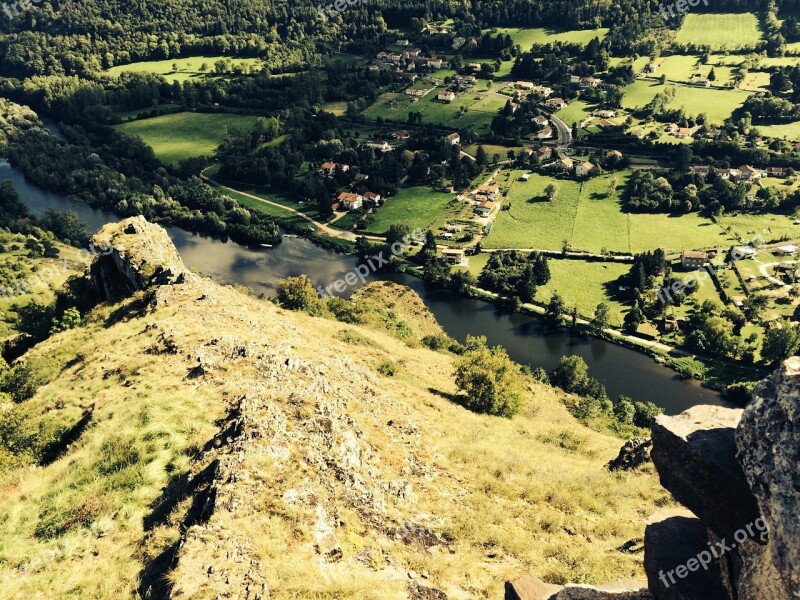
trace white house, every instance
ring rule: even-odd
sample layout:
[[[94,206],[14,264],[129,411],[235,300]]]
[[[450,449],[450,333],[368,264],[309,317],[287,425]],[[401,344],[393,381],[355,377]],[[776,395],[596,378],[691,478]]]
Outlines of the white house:
[[[589,161],[585,161],[580,163],[575,166],[575,172],[578,177],[586,177],[590,175],[592,171],[595,167],[595,165]]]
[[[796,255],[798,251],[798,247],[794,245],[784,245],[776,248],[775,253],[782,256],[791,256]]]
[[[543,129],[537,133],[536,138],[542,140],[551,139],[553,136],[553,129],[548,126]]]
[[[456,99],[456,94],[451,91],[444,90],[439,92],[437,96],[437,100],[442,102],[449,103]]]
[[[488,217],[494,209],[495,205],[492,201],[485,201],[477,205],[474,210],[477,215],[484,218]]]
[[[540,115],[538,115],[532,118],[533,122],[538,125],[543,127],[549,124],[549,119],[544,116]]]
[[[551,98],[545,101],[545,105],[552,109],[557,110],[565,109],[568,105],[564,99],[560,98]]]
[[[461,141],[460,134],[456,133],[454,133],[449,135],[445,138],[453,145],[459,145]]]
[[[360,194],[346,192],[342,192],[338,197],[338,200],[341,206],[342,206],[349,211],[360,209],[363,205],[363,198]]]
[[[452,266],[468,266],[468,260],[465,251],[461,249],[447,249],[442,252],[442,261],[446,264]]]

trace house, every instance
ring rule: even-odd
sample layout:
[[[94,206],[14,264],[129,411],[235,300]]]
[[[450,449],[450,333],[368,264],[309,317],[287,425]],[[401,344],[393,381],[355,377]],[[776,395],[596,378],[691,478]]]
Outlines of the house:
[[[353,185],[358,184],[366,182],[369,178],[369,175],[365,173],[360,173],[355,176],[355,177],[353,181]]]
[[[426,95],[428,91],[429,90],[422,89],[408,88],[405,90],[405,94],[408,95],[415,97],[422,97]]]
[[[481,69],[481,63],[469,63],[467,67],[469,71],[475,72],[479,72]]]
[[[403,71],[398,71],[395,73],[395,77],[400,80],[408,82],[412,84],[415,82],[418,77],[416,74]]]
[[[536,138],[542,140],[551,139],[553,136],[553,129],[549,126],[544,128],[536,134]]]
[[[533,82],[525,81],[516,81],[514,84],[515,89],[526,91],[532,91],[536,86]]]
[[[452,266],[459,266],[463,267],[468,265],[468,260],[466,256],[466,252],[462,249],[447,249],[442,252],[442,261],[446,264]]]
[[[628,133],[633,136],[639,139],[642,139],[645,135],[645,131],[641,128],[632,128]]]
[[[364,198],[360,194],[346,192],[342,192],[338,197],[339,204],[349,211],[360,209],[363,205]]]
[[[447,232],[454,233],[459,233],[463,232],[463,227],[459,225],[455,225],[447,224],[445,228]]]
[[[612,127],[616,125],[612,122],[606,119],[602,119],[598,124],[599,127],[603,128]]]
[[[520,150],[520,154],[523,154],[527,156],[530,156],[534,154],[534,149],[530,147],[524,147]]]
[[[551,159],[554,152],[552,148],[548,146],[542,146],[535,151],[534,154],[538,161]]]
[[[744,165],[738,168],[738,178],[743,181],[751,181],[759,179],[764,176],[763,172],[748,165]]]
[[[555,164],[556,168],[561,170],[565,172],[571,172],[574,166],[574,162],[570,157],[564,156],[558,160]]]
[[[603,82],[601,80],[590,76],[591,77],[585,77],[581,79],[580,83],[582,87],[590,87],[594,88]]]
[[[498,197],[500,192],[499,186],[495,184],[485,184],[478,187],[477,192],[480,194],[485,194],[489,199],[494,200]]]
[[[798,251],[798,247],[794,245],[785,245],[779,247],[775,249],[775,254],[781,256],[792,256],[796,255]]]
[[[488,201],[484,201],[474,208],[475,212],[479,216],[485,218],[489,216],[495,207],[494,202]]]
[[[787,168],[781,167],[773,167],[775,166],[767,168],[767,175],[771,177],[780,178],[788,177],[789,171]]]
[[[691,137],[693,132],[691,128],[679,128],[672,134],[677,138],[686,138]]]
[[[337,167],[343,172],[349,171],[349,165],[344,164],[340,164],[332,162],[324,162],[321,167],[320,173],[328,177],[334,177]]]
[[[622,159],[623,155],[620,151],[616,150],[609,150],[606,154],[606,158],[607,160],[616,159]]]
[[[565,108],[569,105],[567,103],[564,99],[556,97],[558,98],[550,98],[546,100],[544,104],[548,107],[555,110],[560,110]]]
[[[575,172],[578,177],[588,177],[595,168],[595,165],[589,161],[585,161],[578,164],[575,168]]]
[[[455,133],[448,135],[445,139],[451,143],[453,145],[458,145],[461,143],[461,139],[460,134],[456,133]]]
[[[392,150],[391,145],[387,141],[383,140],[375,140],[367,143],[366,145],[371,148],[383,152],[387,152]]]
[[[740,246],[733,249],[731,253],[731,257],[735,260],[750,259],[754,259],[758,253],[756,249],[751,246]]]
[[[398,39],[395,43],[400,46],[407,46],[410,44],[409,40],[405,39]]]
[[[701,79],[696,82],[696,85],[701,87],[705,87],[707,88],[711,86],[711,84],[710,80],[706,79]]]
[[[549,119],[544,116],[540,115],[537,115],[532,119],[535,124],[539,126],[543,127],[549,124]]]
[[[400,141],[407,140],[411,138],[409,131],[405,130],[400,131],[392,132],[391,137],[394,139]]]
[[[438,101],[448,103],[452,102],[456,98],[456,94],[451,91],[443,90],[438,93],[437,98]]]
[[[681,265],[683,269],[690,270],[696,270],[704,268],[704,267],[708,261],[708,253],[703,251],[698,251],[686,250],[681,255]]]
[[[614,118],[617,116],[615,111],[611,110],[606,110],[601,109],[593,111],[593,116],[607,119]]]
[[[364,200],[371,202],[376,205],[380,202],[381,198],[382,198],[381,195],[373,192],[367,192],[363,195]]]
[[[679,129],[678,125],[674,123],[671,123],[665,126],[665,132],[670,133],[676,133]]]
[[[574,75],[570,75],[569,77],[568,75],[568,82],[572,84],[578,84],[581,82],[581,78],[578,76]]]
[[[534,93],[540,95],[545,98],[548,98],[555,91],[551,88],[546,86],[536,85],[530,90]]]
[[[692,173],[700,176],[703,178],[707,177],[710,172],[710,167],[705,165],[694,165],[690,168]]]

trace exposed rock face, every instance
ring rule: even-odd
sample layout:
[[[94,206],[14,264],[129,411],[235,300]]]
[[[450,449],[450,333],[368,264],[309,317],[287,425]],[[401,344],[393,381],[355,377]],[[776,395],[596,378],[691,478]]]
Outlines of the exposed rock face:
[[[626,442],[620,450],[618,456],[607,464],[607,468],[611,471],[629,471],[634,470],[649,462],[652,448],[652,439],[646,438],[635,438]]]
[[[512,581],[506,582],[505,600],[651,600],[651,596],[648,590],[643,587],[646,582],[632,581],[620,581],[599,587],[583,585],[575,585],[559,586],[545,583],[538,579],[529,575],[525,575]]]
[[[759,385],[754,392],[754,400],[746,409],[736,433],[737,457],[740,462],[763,515],[769,526],[768,554],[781,577],[785,598],[800,598],[800,358],[794,357],[785,362],[779,371]]]
[[[143,216],[128,219],[115,225],[108,225],[92,239],[93,250],[96,256],[90,268],[90,274],[95,287],[105,300],[115,301],[153,284],[165,284],[174,282],[189,274],[181,258],[164,229],[156,225],[150,224]]]

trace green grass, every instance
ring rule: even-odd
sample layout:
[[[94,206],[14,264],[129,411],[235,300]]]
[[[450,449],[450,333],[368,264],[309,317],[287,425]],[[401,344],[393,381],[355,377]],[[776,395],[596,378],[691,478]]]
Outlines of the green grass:
[[[594,105],[591,106],[585,102],[578,100],[572,100],[567,107],[557,112],[556,115],[566,122],[570,126],[574,123],[579,123],[589,116],[594,109]]]
[[[441,213],[453,198],[453,194],[435,192],[426,187],[401,188],[396,196],[389,198],[384,205],[375,211],[373,220],[367,228],[368,233],[383,234],[394,224],[405,224],[412,228],[422,228],[426,229],[432,227]]]
[[[770,73],[758,71],[747,72],[744,77],[743,81],[740,83],[739,88],[748,91],[765,91],[769,89],[770,81]]]
[[[776,125],[762,126],[764,125],[755,126],[759,133],[765,136],[792,141],[800,140],[800,121],[797,121],[789,123]]]
[[[295,215],[288,210],[280,208],[252,198],[243,194],[225,188],[222,193],[231,197],[248,208],[271,216],[280,217],[291,217]]]
[[[763,38],[756,15],[751,13],[725,14],[710,14],[688,13],[685,18],[684,22],[676,37],[676,43],[680,44],[700,46],[706,46],[714,50],[738,50],[755,48]]]
[[[613,283],[630,271],[630,265],[618,263],[604,263],[569,260],[550,260],[549,263],[552,279],[547,285],[539,289],[536,297],[539,302],[547,302],[556,290],[564,299],[567,307],[577,306],[579,314],[591,318],[598,303],[604,302],[609,305],[612,311],[611,325],[621,326],[627,306],[613,298],[619,286]]]
[[[733,242],[719,226],[695,213],[675,217],[664,214],[630,214],[622,211],[619,195],[624,188],[627,173],[609,174],[587,181],[579,193],[580,185],[572,181],[557,181],[560,191],[555,203],[543,202],[544,188],[554,179],[534,173],[527,183],[516,181],[517,175],[507,197],[512,205],[511,210],[501,212],[495,225],[485,244],[486,248],[532,248],[552,250],[562,250],[565,239],[576,250],[598,253],[603,250],[619,252],[641,252],[661,247],[677,252],[687,249],[722,246]],[[617,191],[609,198],[611,178],[617,178]]]
[[[734,110],[742,106],[750,94],[740,90],[722,90],[710,88],[704,88],[681,85],[672,86],[676,90],[674,98],[667,104],[668,108],[682,108],[690,115],[706,114],[712,123],[721,124],[726,119],[730,117]],[[640,108],[648,104],[659,93],[664,91],[666,87],[654,82],[639,80],[625,87],[624,96],[622,103],[623,107],[630,109]]]
[[[159,159],[168,164],[175,164],[185,159],[212,154],[233,129],[246,130],[252,127],[258,117],[223,113],[213,114],[182,112],[126,123],[116,126],[118,130],[141,137],[147,144],[151,146]]]
[[[533,44],[548,44],[558,42],[562,42],[585,45],[596,37],[603,41],[609,30],[604,28],[585,30],[577,30],[558,32],[550,29],[538,28],[498,28],[495,32],[505,35],[510,35],[514,43],[519,45],[525,50],[529,50]]]
[[[711,83],[716,86],[726,86],[731,84],[733,80],[732,67],[710,64],[701,65],[699,55],[673,55],[663,57],[658,62],[659,67],[656,76],[665,75],[667,80],[690,83],[699,79],[707,79],[713,69],[715,76],[715,81]]]
[[[230,61],[231,65],[240,66],[250,71],[262,70],[262,60],[255,58],[236,58],[221,56],[199,56],[197,57],[179,58],[157,61],[140,62],[117,66],[104,71],[105,76],[117,77],[124,72],[139,72],[162,75],[169,81],[177,81],[182,82],[194,78],[205,77],[213,73],[214,63],[220,60]],[[208,68],[205,73],[199,70],[204,63]]]

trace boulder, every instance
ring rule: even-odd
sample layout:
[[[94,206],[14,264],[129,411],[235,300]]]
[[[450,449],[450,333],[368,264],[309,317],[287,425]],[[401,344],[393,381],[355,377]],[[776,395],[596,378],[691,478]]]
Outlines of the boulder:
[[[548,584],[530,575],[526,574],[514,580],[505,582],[505,600],[548,600],[563,588],[557,585]]]
[[[705,525],[692,514],[684,510],[669,510],[655,515],[645,529],[645,553],[644,564],[648,579],[648,585],[654,600],[729,600],[730,596],[722,582],[719,562],[708,549],[709,537]]]
[[[789,598],[800,598],[800,499],[800,388],[800,358],[794,357],[786,361],[776,373],[756,387],[753,400],[746,409],[736,432],[736,446],[737,456],[769,530],[765,554],[777,571],[782,589],[775,590],[776,597]]]
[[[652,448],[652,439],[646,438],[635,438],[626,442],[622,447],[617,457],[611,461],[606,466],[611,471],[619,471],[617,470],[629,471],[634,470],[649,462]]]
[[[730,539],[737,530],[757,519],[759,515],[758,506],[735,455],[735,431],[742,414],[741,410],[715,406],[697,406],[677,416],[659,415],[652,428],[654,446],[651,455],[662,484],[678,501],[689,509],[719,537]]]

